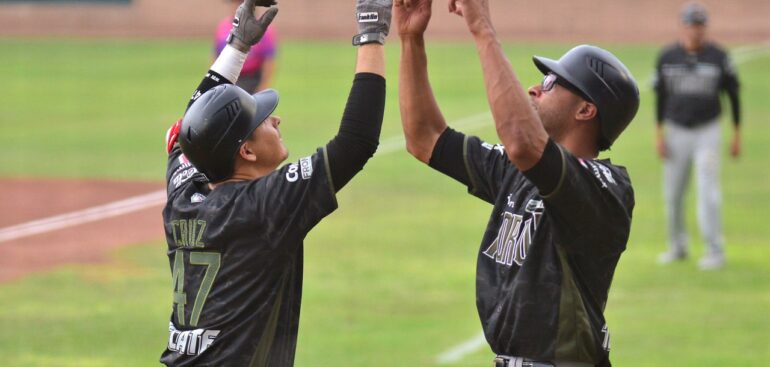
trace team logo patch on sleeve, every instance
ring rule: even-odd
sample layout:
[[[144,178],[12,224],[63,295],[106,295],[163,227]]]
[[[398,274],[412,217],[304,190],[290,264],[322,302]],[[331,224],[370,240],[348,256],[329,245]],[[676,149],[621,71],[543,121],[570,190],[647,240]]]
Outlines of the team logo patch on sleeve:
[[[486,142],[482,142],[482,147],[488,150],[493,150],[497,151],[500,155],[505,155],[505,147],[501,144],[493,144],[495,145]]]
[[[196,193],[192,195],[191,199],[191,203],[198,203],[203,202],[206,198],[207,197],[199,193]]]
[[[287,172],[285,176],[288,182],[293,182],[299,181],[300,176],[304,181],[312,177],[313,172],[312,157],[305,157],[300,159],[298,163],[291,163],[288,168]]]
[[[186,169],[180,170],[172,176],[171,182],[175,189],[177,188],[194,176],[198,172],[195,167],[191,167]]]
[[[309,179],[312,176],[313,172],[313,168],[312,164],[311,157],[304,157],[299,160],[300,167],[302,179],[305,180]]]
[[[591,171],[600,183],[603,189],[608,187],[607,182],[616,185],[616,181],[614,178],[610,169],[602,164],[594,161],[586,161],[582,159],[578,159],[581,165],[585,168]]]

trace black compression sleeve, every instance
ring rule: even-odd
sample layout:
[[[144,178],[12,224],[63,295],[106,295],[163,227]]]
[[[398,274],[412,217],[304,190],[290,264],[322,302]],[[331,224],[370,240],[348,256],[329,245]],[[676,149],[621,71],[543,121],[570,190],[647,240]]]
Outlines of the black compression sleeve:
[[[346,185],[356,173],[362,169],[369,158],[373,156],[377,148],[384,114],[386,83],[382,76],[371,73],[358,73],[355,77],[337,135],[327,144],[326,149],[332,181],[336,192]]]
[[[435,145],[429,162],[429,166],[447,175],[464,184],[469,185],[471,181],[467,170],[464,164],[457,164],[465,161],[464,150],[465,135],[447,127],[438,138]]]
[[[189,108],[202,94],[211,89],[219,85],[224,84],[233,84],[231,82],[221,75],[211,70],[209,70],[191,97],[185,110],[185,113]]]
[[[732,112],[733,122],[736,127],[739,126],[741,117],[740,102],[739,94],[737,85],[733,87],[728,89],[727,90],[728,96],[731,104]]]
[[[562,152],[553,140],[549,139],[540,160],[532,167],[523,173],[537,186],[542,196],[547,196],[553,194],[562,178],[565,173],[564,168]]]
[[[662,124],[664,116],[666,95],[664,83],[664,79],[662,75],[661,70],[660,60],[658,60],[656,67],[655,73],[656,73],[654,86],[654,90],[656,98],[655,101],[657,124]]]

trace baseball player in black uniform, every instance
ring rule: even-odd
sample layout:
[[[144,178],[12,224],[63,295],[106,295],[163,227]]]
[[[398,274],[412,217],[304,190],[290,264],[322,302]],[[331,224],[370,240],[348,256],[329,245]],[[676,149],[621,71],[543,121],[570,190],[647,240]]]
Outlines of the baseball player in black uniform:
[[[701,233],[707,249],[698,263],[701,270],[711,270],[720,268],[725,264],[724,241],[722,232],[720,174],[721,158],[721,126],[719,122],[721,111],[720,94],[725,91],[732,105],[733,137],[730,149],[731,155],[736,159],[741,153],[739,83],[736,68],[731,58],[720,46],[706,38],[708,15],[705,8],[697,3],[687,3],[681,11],[681,41],[665,47],[657,61],[654,82],[657,112],[657,151],[664,164],[664,193],[669,234],[668,250],[660,255],[658,261],[663,264],[686,259],[689,251],[687,231],[684,221],[684,199],[692,166],[695,166],[698,195],[698,220]]]
[[[599,151],[608,149],[634,117],[639,106],[639,92],[635,81],[625,66],[612,54],[598,47],[583,45],[573,48],[558,60],[536,57],[533,62],[545,75],[541,85],[530,87],[527,94],[520,84],[495,35],[487,0],[450,0],[448,9],[464,18],[476,42],[481,61],[488,98],[499,137],[504,145],[494,145],[456,131],[447,126],[430,88],[423,35],[431,17],[431,0],[397,0],[393,3],[396,22],[402,42],[400,89],[401,116],[409,152],[423,162],[465,185],[470,193],[494,206],[478,253],[476,283],[477,308],[486,339],[496,355],[495,366],[580,367],[609,365],[609,332],[603,315],[614,270],[629,237],[634,197],[629,177],[625,169],[606,160],[595,160]]]
[[[173,301],[167,346],[160,361],[169,366],[293,366],[300,312],[303,260],[303,238],[318,222],[337,207],[335,193],[345,186],[375,152],[382,124],[385,96],[384,61],[384,41],[389,29],[391,6],[389,0],[358,0],[359,32],[353,43],[359,46],[356,73],[338,133],[330,142],[313,154],[278,168],[288,154],[279,132],[280,119],[272,114],[278,103],[277,92],[269,90],[252,95],[234,85],[250,47],[257,43],[278,10],[271,7],[259,20],[254,17],[255,6],[271,6],[273,0],[246,0],[238,10],[228,43],[195,92],[182,120],[170,129],[167,140],[169,152],[167,176],[168,201],[163,214],[172,278]]]

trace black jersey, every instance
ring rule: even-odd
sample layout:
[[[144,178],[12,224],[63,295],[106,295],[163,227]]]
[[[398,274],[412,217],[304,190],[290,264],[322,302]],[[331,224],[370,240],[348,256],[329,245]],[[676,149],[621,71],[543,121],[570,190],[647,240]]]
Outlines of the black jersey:
[[[726,91],[731,101],[734,123],[738,124],[740,120],[740,109],[738,95],[739,83],[734,63],[726,52],[713,43],[708,43],[695,53],[690,53],[679,43],[666,47],[659,56],[656,66],[656,72],[653,84],[657,97],[657,114],[658,122],[668,121],[684,127],[696,127],[713,120],[721,114],[720,93]]]
[[[502,146],[489,144],[447,129],[437,143],[430,162],[431,166],[455,178],[467,186],[470,193],[494,205],[478,254],[476,286],[478,312],[487,341],[495,353],[544,361],[571,361],[608,366],[609,334],[603,313],[615,267],[628,239],[634,199],[630,181],[625,169],[607,161],[581,160],[550,141],[539,163],[527,172],[519,171],[509,160]]]
[[[167,348],[161,356],[161,363],[177,366],[293,366],[299,317],[302,281],[303,239],[311,228],[337,207],[324,148],[320,149],[313,155],[284,166],[271,174],[253,181],[225,182],[210,191],[207,179],[194,168],[176,146],[169,156],[167,176],[168,201],[163,213],[169,260],[172,271],[173,304]]]

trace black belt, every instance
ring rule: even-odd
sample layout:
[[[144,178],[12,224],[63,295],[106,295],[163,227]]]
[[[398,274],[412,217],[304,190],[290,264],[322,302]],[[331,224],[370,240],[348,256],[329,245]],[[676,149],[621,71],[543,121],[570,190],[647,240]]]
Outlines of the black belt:
[[[517,357],[498,355],[494,360],[494,367],[593,367],[592,364],[581,362],[560,362],[552,363],[548,362],[536,361],[527,358]]]

